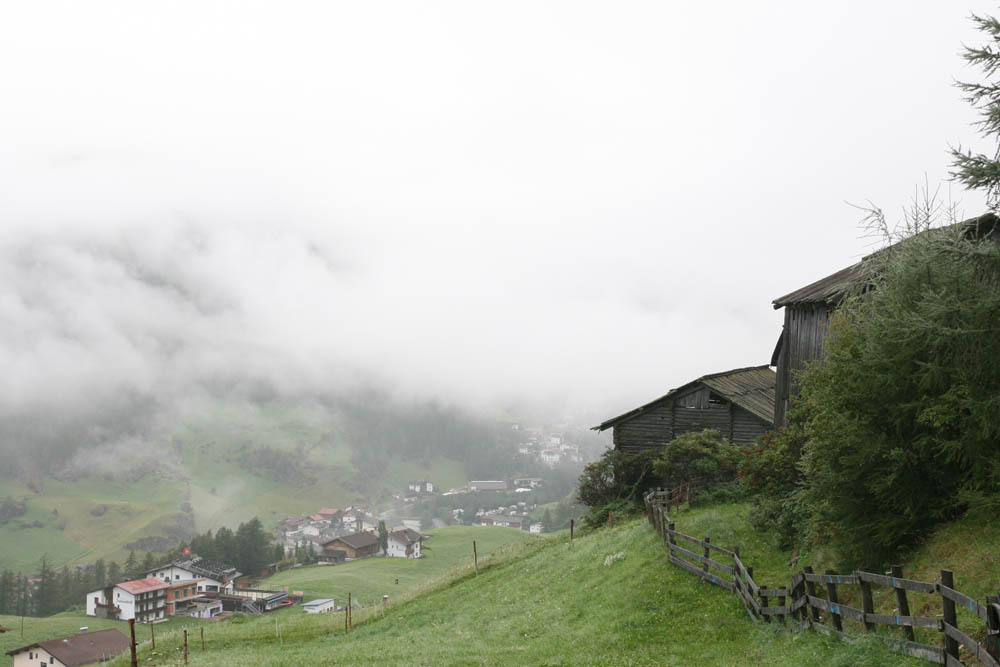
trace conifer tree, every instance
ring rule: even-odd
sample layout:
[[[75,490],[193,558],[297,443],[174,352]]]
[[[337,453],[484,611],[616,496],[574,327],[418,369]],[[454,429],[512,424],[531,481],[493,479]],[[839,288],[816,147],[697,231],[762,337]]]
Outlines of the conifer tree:
[[[124,580],[123,578],[121,566],[115,561],[111,561],[107,567],[107,577],[104,585],[114,585]]]
[[[966,100],[979,111],[980,119],[976,124],[981,136],[996,141],[1000,136],[1000,21],[993,17],[972,14],[971,19],[979,30],[988,38],[988,43],[981,47],[966,47],[962,55],[968,63],[981,69],[986,79],[982,82],[958,82],[958,86],[966,95]],[[952,149],[954,177],[968,188],[985,190],[990,207],[995,211],[1000,205],[1000,143],[989,154],[973,152],[960,146]]]
[[[139,564],[134,550],[132,550],[129,555],[124,565],[124,576],[129,580],[135,579],[138,574]]]

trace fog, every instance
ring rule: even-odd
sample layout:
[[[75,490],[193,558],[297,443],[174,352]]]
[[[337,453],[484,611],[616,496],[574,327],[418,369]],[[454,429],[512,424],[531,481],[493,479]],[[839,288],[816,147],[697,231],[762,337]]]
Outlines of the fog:
[[[781,326],[770,300],[847,265],[873,248],[857,227],[859,213],[844,202],[874,201],[894,215],[925,179],[934,187],[948,178],[949,144],[988,150],[969,127],[976,118],[952,82],[978,76],[958,56],[962,43],[979,44],[967,14],[995,9],[987,3],[902,2],[826,4],[822,11],[794,2],[641,3],[248,3],[8,3],[0,12],[0,368],[0,402],[7,424],[62,420],[89,431],[111,461],[132,433],[206,402],[340,393],[374,385],[404,400],[435,400],[495,416],[542,404],[553,413],[608,417],[705,373],[768,362]],[[983,211],[983,197],[943,185],[969,216]],[[140,424],[107,438],[102,424],[121,426],[123,413]]]

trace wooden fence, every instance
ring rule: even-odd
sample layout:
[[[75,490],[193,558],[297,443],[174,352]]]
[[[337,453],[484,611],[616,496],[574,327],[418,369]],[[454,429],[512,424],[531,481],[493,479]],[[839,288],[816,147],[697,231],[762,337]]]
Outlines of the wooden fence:
[[[942,570],[939,584],[903,579],[901,568],[895,567],[886,575],[857,571],[851,574],[839,574],[829,570],[822,574],[814,573],[811,566],[792,576],[788,586],[773,588],[755,582],[753,567],[743,564],[738,546],[730,550],[711,542],[709,537],[699,539],[677,531],[668,514],[669,508],[691,492],[681,493],[655,488],[645,496],[646,517],[666,543],[670,563],[734,594],[740,599],[751,618],[762,621],[788,623],[793,630],[811,629],[849,642],[857,637],[844,630],[845,622],[908,655],[948,666],[965,665],[961,658],[974,658],[987,667],[1000,667],[1000,600],[991,596],[984,604],[956,590],[952,571]],[[910,615],[908,592],[933,595],[940,598],[942,614],[938,616]],[[958,629],[957,612],[960,608],[972,613],[986,628],[973,634],[986,636],[983,644]],[[895,606],[891,613],[876,613],[874,586],[893,590]],[[927,628],[940,633],[942,640],[939,645],[918,642],[913,628]],[[841,597],[861,600],[861,609],[840,602]],[[888,635],[886,627],[898,628],[901,638]],[[852,590],[843,587],[858,587],[859,596]]]

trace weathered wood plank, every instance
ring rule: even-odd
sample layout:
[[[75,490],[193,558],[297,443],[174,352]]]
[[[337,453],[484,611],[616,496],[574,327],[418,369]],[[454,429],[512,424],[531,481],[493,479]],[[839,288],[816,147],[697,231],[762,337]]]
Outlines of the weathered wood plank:
[[[987,621],[987,612],[986,607],[977,601],[951,588],[942,584],[938,586],[941,595],[977,615],[985,622]]]
[[[668,557],[671,563],[680,567],[698,576],[708,582],[730,591],[734,591],[734,585],[730,582],[718,576],[706,573],[700,568],[678,557],[672,555]]]
[[[849,606],[838,603],[829,602],[825,599],[810,595],[807,597],[810,605],[817,608],[839,616],[863,622],[865,619],[865,615],[863,611]]]
[[[896,577],[879,575],[862,571],[858,573],[858,577],[863,581],[878,585],[924,593],[937,593],[937,585],[932,583],[924,582]]]
[[[705,557],[674,544],[668,544],[669,549],[672,553],[676,553],[705,564],[715,568],[730,575],[734,575],[736,570],[732,567]]]
[[[817,583],[830,584],[828,583],[838,584],[855,585],[859,583],[858,577],[854,575],[830,574],[821,574],[803,573],[806,581]]]
[[[986,650],[986,648],[957,628],[948,623],[942,623],[944,633],[949,637],[966,647],[968,651],[987,667],[1000,667],[1000,665]]]
[[[892,625],[904,627],[925,627],[939,630],[942,622],[939,618],[919,616],[908,616],[877,614],[874,613],[870,614],[865,614],[864,621],[870,623],[885,625]]]
[[[733,557],[735,553],[705,541],[679,532],[675,530],[671,532],[675,537],[680,538],[726,556],[729,557]]]

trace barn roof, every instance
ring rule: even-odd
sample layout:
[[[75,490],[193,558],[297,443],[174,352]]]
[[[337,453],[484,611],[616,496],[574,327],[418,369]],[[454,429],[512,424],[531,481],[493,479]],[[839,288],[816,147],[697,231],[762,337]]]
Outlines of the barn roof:
[[[360,532],[349,535],[337,537],[323,543],[324,547],[337,542],[340,542],[356,550],[376,545],[379,541],[378,536],[373,533],[367,532]]]
[[[852,288],[870,279],[876,266],[870,260],[892,248],[893,244],[864,257],[858,262],[776,299],[772,302],[775,310],[793,304],[824,304],[837,305]],[[960,228],[965,235],[975,237],[995,237],[999,220],[992,212],[954,224],[930,230]]]
[[[768,422],[773,424],[775,395],[775,372],[767,365],[734,369],[720,373],[708,374],[672,390],[666,394],[648,403],[606,421],[591,430],[602,431],[634,418],[696,384],[706,385],[713,391],[727,400],[745,409]]]

